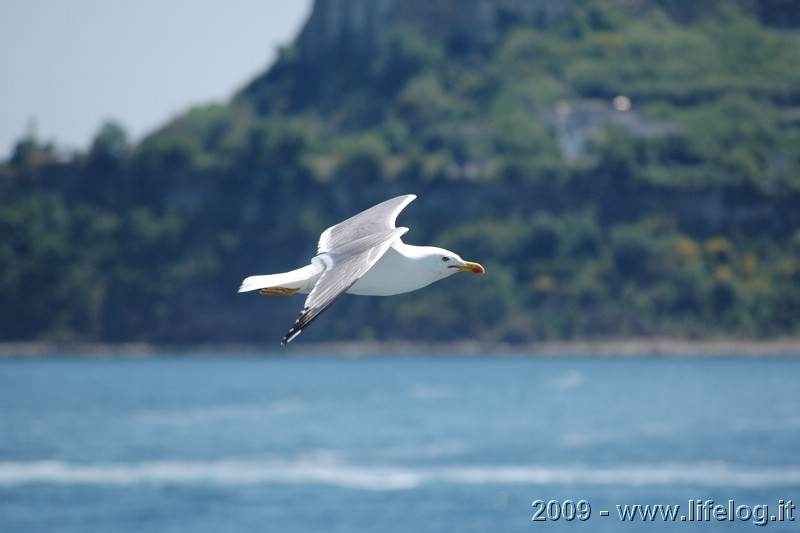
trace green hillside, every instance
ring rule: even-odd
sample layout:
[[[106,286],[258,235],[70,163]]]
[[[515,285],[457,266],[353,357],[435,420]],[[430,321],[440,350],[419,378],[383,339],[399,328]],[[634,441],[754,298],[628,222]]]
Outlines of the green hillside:
[[[300,296],[285,299],[235,294],[241,279],[249,274],[279,272],[307,264],[322,229],[380,201],[405,192],[419,195],[397,222],[411,228],[405,242],[444,246],[487,267],[486,277],[456,276],[425,291],[384,299],[346,296],[301,337],[302,341],[380,339],[505,341],[656,336],[688,338],[796,336],[800,331],[800,62],[799,18],[751,8],[749,3],[625,3],[589,1],[552,27],[523,26],[510,17],[498,21],[498,31],[487,39],[430,41],[408,28],[393,28],[378,56],[367,60],[335,48],[313,59],[284,48],[277,63],[226,104],[193,109],[135,146],[120,125],[105,124],[85,152],[69,155],[34,138],[22,139],[10,159],[0,164],[0,340],[60,340],[184,342],[278,342],[303,304]]]

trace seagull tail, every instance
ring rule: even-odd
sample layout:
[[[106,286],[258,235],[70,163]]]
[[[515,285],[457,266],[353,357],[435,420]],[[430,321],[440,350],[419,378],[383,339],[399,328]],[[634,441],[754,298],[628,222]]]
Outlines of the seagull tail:
[[[312,265],[306,266],[289,272],[276,274],[250,276],[243,280],[238,291],[239,293],[271,288],[280,289],[290,289],[289,294],[305,289],[309,289],[313,287],[317,273]]]

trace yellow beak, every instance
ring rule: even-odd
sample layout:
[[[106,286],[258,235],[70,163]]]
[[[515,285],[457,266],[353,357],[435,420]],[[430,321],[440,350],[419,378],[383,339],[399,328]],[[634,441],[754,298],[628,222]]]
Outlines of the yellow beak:
[[[464,265],[460,266],[455,266],[452,268],[458,268],[459,271],[464,272],[469,272],[477,274],[484,274],[485,270],[483,266],[478,263],[466,261]]]

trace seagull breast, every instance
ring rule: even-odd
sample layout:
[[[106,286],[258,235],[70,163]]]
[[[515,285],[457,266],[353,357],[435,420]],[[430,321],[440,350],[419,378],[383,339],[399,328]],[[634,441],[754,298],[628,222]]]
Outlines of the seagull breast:
[[[430,284],[444,277],[435,270],[427,268],[423,257],[414,252],[417,247],[405,244],[398,240],[347,292],[351,294],[373,296],[389,296],[414,291]]]

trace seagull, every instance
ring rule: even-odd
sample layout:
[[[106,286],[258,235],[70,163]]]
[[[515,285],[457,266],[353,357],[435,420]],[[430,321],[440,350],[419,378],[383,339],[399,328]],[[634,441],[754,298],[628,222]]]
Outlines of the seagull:
[[[375,296],[388,296],[414,291],[458,272],[485,273],[484,267],[477,263],[463,260],[459,255],[445,249],[431,246],[416,246],[403,243],[401,238],[409,229],[395,226],[396,217],[417,196],[410,194],[387,200],[325,230],[320,236],[317,253],[309,265],[285,273],[250,276],[243,280],[238,292],[258,291],[263,295],[291,296],[296,293],[309,294],[298,318],[282,340],[282,346],[289,343],[344,294]]]

